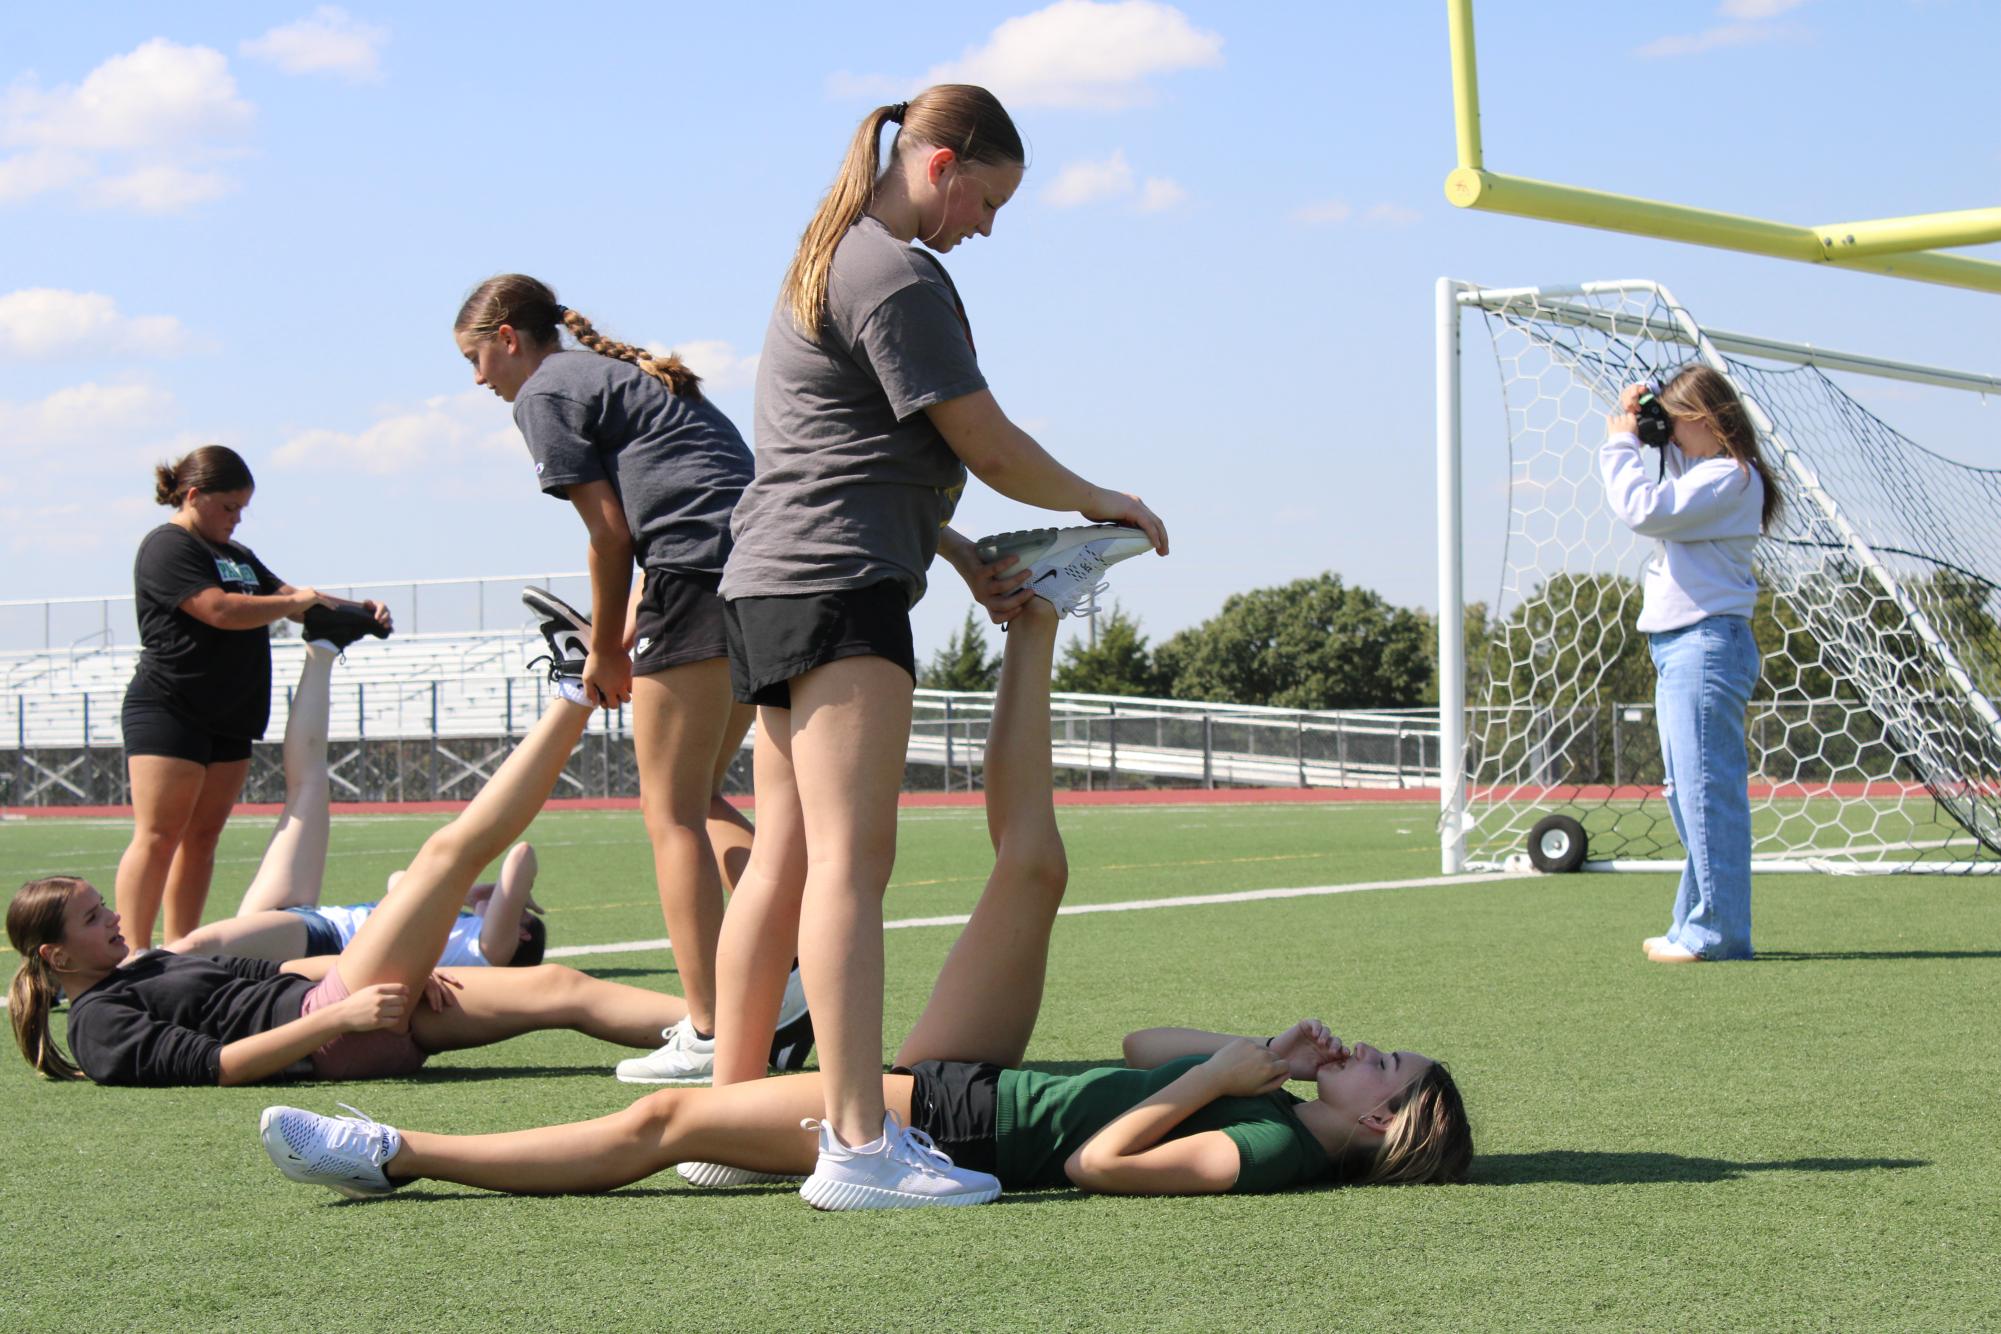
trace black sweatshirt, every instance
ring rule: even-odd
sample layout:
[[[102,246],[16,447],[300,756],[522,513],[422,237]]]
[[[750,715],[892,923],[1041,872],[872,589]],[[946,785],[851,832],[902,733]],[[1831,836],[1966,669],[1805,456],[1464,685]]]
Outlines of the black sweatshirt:
[[[265,960],[159,953],[118,969],[71,1001],[67,1038],[76,1064],[97,1084],[161,1086],[220,1083],[220,1051],[227,1043],[270,1030],[299,1018],[304,996],[315,982],[279,971],[279,965]]]

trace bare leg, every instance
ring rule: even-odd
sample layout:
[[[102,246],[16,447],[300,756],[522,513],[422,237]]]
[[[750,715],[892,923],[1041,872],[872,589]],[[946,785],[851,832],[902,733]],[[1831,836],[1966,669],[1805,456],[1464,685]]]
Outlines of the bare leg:
[[[850,1144],[864,1144],[880,1136],[884,1110],[881,1101],[883,974],[882,901],[895,858],[897,805],[911,720],[913,682],[905,670],[883,657],[862,656],[831,661],[791,681],[793,768],[806,835],[807,873],[800,914],[799,959],[828,1096],[827,1118],[840,1138]]]
[[[711,785],[711,796],[706,826],[725,892],[733,893],[747,866],[754,831],[751,822],[722,795],[728,772],[756,715],[755,707],[732,702]]]
[[[707,833],[714,772],[730,714],[728,663],[723,658],[671,667],[633,681],[633,734],[640,781],[641,806],[653,852],[659,898],[693,1025],[700,1033],[715,1033],[715,955],[726,903],[716,857]]]
[[[308,943],[308,933],[304,921],[294,913],[275,909],[217,920],[165,945],[166,950],[177,953],[222,955],[282,962],[303,957]]]
[[[392,1182],[429,1178],[511,1193],[556,1194],[606,1191],[643,1179],[682,1161],[717,1162],[770,1174],[800,1176],[812,1171],[817,1157],[816,1137],[798,1124],[821,1111],[826,1095],[822,1075],[801,1074],[718,1088],[671,1089],[653,1093],[620,1112],[590,1121],[501,1134],[457,1136],[398,1130],[403,1144],[384,1168]],[[907,1122],[912,1080],[906,1076],[881,1076],[881,1100]]]
[[[650,1049],[658,1045],[661,1030],[680,1021],[687,1011],[682,998],[592,977],[563,965],[543,964],[531,968],[446,970],[459,984],[446,1008],[435,1011],[420,1005],[414,1017],[412,1035],[426,1050],[439,1051],[488,1045],[525,1033],[554,1029],[568,1029],[623,1046]]]
[[[717,1032],[713,1081],[717,1086],[764,1077],[786,980],[798,948],[800,904],[806,878],[807,850],[791,756],[791,711],[769,707],[761,709],[754,753],[757,835],[750,848],[747,866],[731,897],[718,946]]]
[[[521,943],[520,932],[522,919],[527,910],[539,864],[533,846],[523,841],[511,848],[503,861],[498,880],[487,895],[480,933],[481,953],[491,967],[506,967]]]
[[[403,877],[362,926],[338,961],[340,976],[350,992],[378,983],[401,983],[416,991],[435,967],[466,894],[479,871],[518,838],[546,802],[594,710],[559,697],[463,812],[426,841]]]
[[[163,898],[163,934],[174,939],[195,929],[200,923],[212,879],[216,846],[246,780],[250,762],[246,759],[206,766],[202,785],[168,871]]]
[[[134,949],[150,947],[169,871],[206,777],[205,767],[188,760],[156,755],[129,756],[127,763],[134,810],[134,834],[120,861],[115,881],[115,901],[127,940]]]
[[[286,800],[257,871],[238,909],[238,916],[295,906],[317,905],[324,879],[330,828],[330,783],[327,760],[330,711],[330,683],[337,652],[322,645],[307,644],[300,677],[294,691],[283,744]]]
[[[1051,929],[1067,883],[1067,862],[1053,807],[1050,750],[1050,677],[1057,621],[1053,606],[1035,598],[1010,624],[985,761],[986,810],[997,862],[970,920],[945,962],[924,1013],[897,1053],[897,1065],[928,1059],[986,1061],[1005,1066],[1020,1064],[1041,1007]]]

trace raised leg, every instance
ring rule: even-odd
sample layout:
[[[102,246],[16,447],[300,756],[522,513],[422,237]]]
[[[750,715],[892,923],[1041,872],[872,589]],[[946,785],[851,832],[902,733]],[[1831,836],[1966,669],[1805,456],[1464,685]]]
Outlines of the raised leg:
[[[942,968],[925,1010],[897,1053],[896,1064],[909,1065],[924,1059],[987,1061],[1010,1067],[1022,1061],[1040,1009],[1051,930],[1067,883],[1067,862],[1052,803],[1049,685],[1058,617],[1049,603],[1037,597],[1011,622],[985,757],[986,810],[997,860],[982,897]]]
[[[330,718],[330,683],[337,652],[326,645],[309,643],[292,701],[283,744],[286,799],[257,872],[236,913],[240,917],[273,909],[318,904],[324,879],[330,829],[330,783],[327,759]]]
[[[699,1033],[715,1033],[715,954],[725,908],[723,886],[707,831],[715,768],[731,712],[727,660],[716,659],[674,667],[634,679],[632,720],[642,811],[652,848],[659,898],[692,1021]]]
[[[464,898],[479,872],[522,834],[547,800],[594,710],[559,697],[458,818],[429,837],[401,879],[367,920],[338,960],[340,975],[350,993],[374,984],[401,983],[416,991],[435,966]]]
[[[790,709],[761,708],[754,752],[757,830],[745,870],[731,897],[718,944],[717,1036],[713,1080],[718,1085],[764,1077],[786,979],[798,950],[800,908],[807,872],[807,845],[792,761]]]
[[[533,846],[523,841],[511,848],[503,860],[498,879],[485,897],[480,934],[481,953],[491,967],[506,967],[521,943],[521,923],[530,903],[539,863]]]
[[[401,1147],[384,1167],[391,1180],[437,1179],[498,1191],[546,1194],[606,1191],[641,1180],[682,1161],[716,1162],[772,1174],[803,1175],[813,1169],[818,1149],[814,1134],[799,1127],[801,1119],[818,1115],[826,1096],[820,1074],[801,1074],[712,1089],[671,1089],[651,1094],[621,1112],[590,1121],[501,1134],[457,1136],[400,1130]],[[908,1120],[911,1079],[886,1074],[880,1078],[882,1101]]]
[[[805,831],[807,871],[799,924],[799,959],[828,1097],[827,1119],[840,1139],[851,1145],[867,1143],[880,1136],[884,1109],[881,1100],[883,973],[882,900],[895,858],[897,804],[910,728],[913,682],[902,668],[880,656],[837,659],[792,680],[792,761]]]

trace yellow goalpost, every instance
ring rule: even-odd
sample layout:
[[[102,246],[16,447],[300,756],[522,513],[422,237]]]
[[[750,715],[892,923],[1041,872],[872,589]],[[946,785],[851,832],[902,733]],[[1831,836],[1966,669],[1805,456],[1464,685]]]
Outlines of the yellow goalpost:
[[[2001,293],[2001,263],[1942,252],[1935,247],[1968,246],[2001,240],[2001,207],[1803,226],[1498,173],[1485,168],[1481,132],[1472,0],[1446,0],[1449,22],[1458,164],[1445,180],[1445,194],[1452,205],[1806,262],[1828,264],[1924,282]]]

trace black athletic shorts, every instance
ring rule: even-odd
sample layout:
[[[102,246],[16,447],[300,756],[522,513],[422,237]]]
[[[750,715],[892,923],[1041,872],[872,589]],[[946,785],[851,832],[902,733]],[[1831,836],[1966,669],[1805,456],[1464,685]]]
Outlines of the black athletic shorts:
[[[125,694],[121,714],[125,756],[157,755],[190,761],[204,766],[247,760],[253,751],[251,738],[225,736],[214,732],[178,710],[167,693],[143,678],[135,678]]]
[[[727,638],[724,626],[724,602],[716,591],[721,575],[658,569],[645,571],[642,598],[637,611],[632,659],[634,676],[643,676],[674,667],[728,656]]]
[[[895,1067],[891,1073],[907,1073],[913,1077],[911,1127],[926,1132],[957,1166],[993,1174],[996,1166],[997,1088],[1001,1067],[991,1063],[927,1060],[910,1067]]]
[[[864,588],[816,594],[738,598],[726,602],[726,623],[733,695],[739,702],[790,708],[789,681],[814,668],[848,657],[879,656],[890,660],[915,679],[916,674],[907,589],[896,581],[885,581]]]

